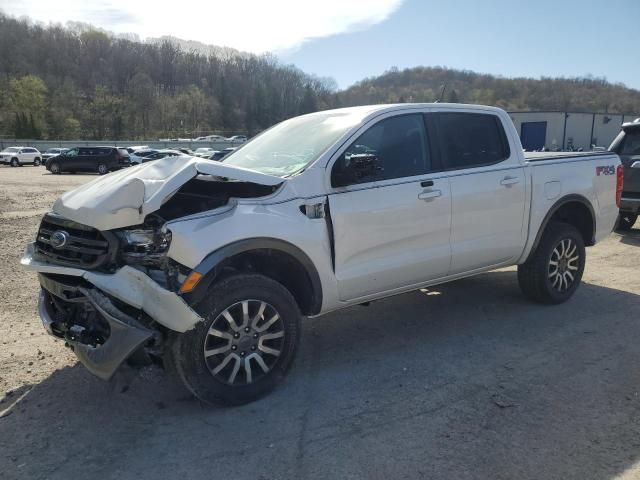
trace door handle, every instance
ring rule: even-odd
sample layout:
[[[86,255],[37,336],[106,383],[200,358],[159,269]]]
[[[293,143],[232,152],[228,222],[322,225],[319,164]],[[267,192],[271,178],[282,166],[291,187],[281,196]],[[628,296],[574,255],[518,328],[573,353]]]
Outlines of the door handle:
[[[424,180],[426,181],[422,181],[420,185],[422,186],[420,187],[430,187],[434,186],[434,184],[433,180]]]
[[[520,179],[517,177],[513,177],[507,176],[501,180],[500,184],[504,186],[508,186],[516,184],[520,182]]]
[[[443,191],[439,190],[431,190],[429,191],[423,192],[418,195],[418,199],[429,201],[441,196]]]

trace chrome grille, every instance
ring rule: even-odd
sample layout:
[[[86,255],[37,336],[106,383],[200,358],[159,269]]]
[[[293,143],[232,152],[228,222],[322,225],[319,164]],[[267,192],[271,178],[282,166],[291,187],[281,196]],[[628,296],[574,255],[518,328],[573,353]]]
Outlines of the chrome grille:
[[[36,244],[37,252],[51,262],[67,266],[77,267],[85,269],[95,269],[105,264],[111,256],[110,240],[100,231],[91,227],[77,223],[53,214],[46,214],[42,221],[37,235]],[[65,241],[62,246],[58,246],[54,234],[63,234]]]

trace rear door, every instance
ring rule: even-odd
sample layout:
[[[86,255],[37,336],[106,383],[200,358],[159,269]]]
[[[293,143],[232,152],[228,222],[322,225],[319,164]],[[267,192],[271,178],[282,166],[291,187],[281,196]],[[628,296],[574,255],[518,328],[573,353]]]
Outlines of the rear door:
[[[511,150],[501,119],[493,113],[463,112],[449,112],[435,113],[442,164],[450,182],[452,201],[451,239],[452,257],[450,274],[457,274],[509,262],[521,255],[526,235],[524,221],[526,187],[524,167],[520,163],[521,156]]]
[[[96,167],[95,158],[96,160],[96,153],[95,148],[87,147],[83,147],[79,149],[79,154],[76,158],[76,169],[83,171],[95,171]]]
[[[35,149],[31,148],[23,148],[18,156],[20,163],[25,164],[27,164],[32,163],[35,157]]]
[[[333,179],[329,202],[335,242],[335,270],[341,300],[351,300],[416,284],[447,275],[450,261],[450,247],[449,240],[451,201],[448,179],[437,178],[431,175],[432,152],[422,113],[391,116],[383,119],[365,129],[340,155],[330,167]],[[364,155],[375,157],[381,168],[375,176],[366,177],[339,187],[335,186],[335,173],[344,169],[354,157]]]

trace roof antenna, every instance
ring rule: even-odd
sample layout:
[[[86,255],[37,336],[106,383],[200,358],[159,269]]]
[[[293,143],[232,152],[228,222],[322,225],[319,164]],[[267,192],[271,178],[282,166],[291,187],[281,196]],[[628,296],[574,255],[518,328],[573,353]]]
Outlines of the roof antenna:
[[[446,83],[442,85],[442,89],[439,97],[434,103],[439,103],[442,101],[447,85]]]

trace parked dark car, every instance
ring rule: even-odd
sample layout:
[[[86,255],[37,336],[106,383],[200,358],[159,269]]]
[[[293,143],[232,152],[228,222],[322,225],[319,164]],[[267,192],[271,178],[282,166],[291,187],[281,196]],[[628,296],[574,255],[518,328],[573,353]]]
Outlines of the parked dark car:
[[[627,231],[631,229],[635,223],[640,213],[640,119],[637,119],[633,122],[622,124],[622,130],[610,146],[609,150],[616,153],[620,156],[624,169],[624,173],[623,188],[620,200],[620,211],[617,225],[617,229],[621,231]]]
[[[46,169],[55,175],[64,172],[96,172],[102,175],[115,170],[130,166],[130,160],[129,155],[126,149],[114,147],[97,146],[95,147],[76,147],[58,156],[48,159],[46,163]]]

